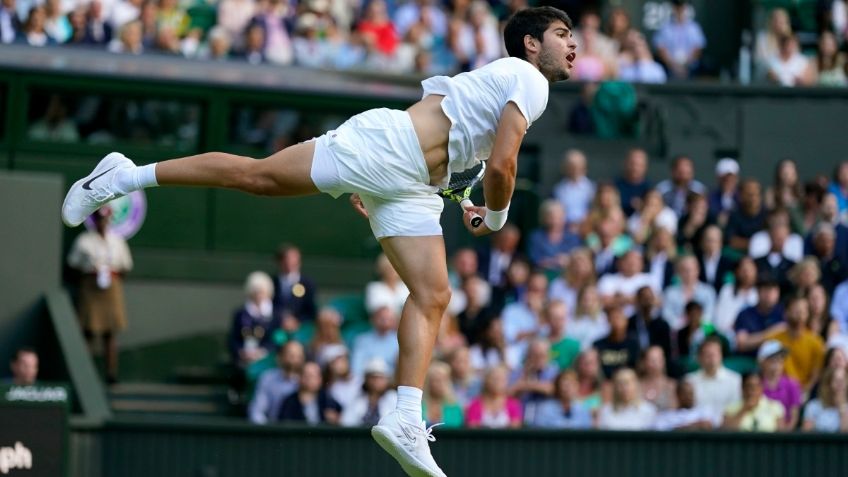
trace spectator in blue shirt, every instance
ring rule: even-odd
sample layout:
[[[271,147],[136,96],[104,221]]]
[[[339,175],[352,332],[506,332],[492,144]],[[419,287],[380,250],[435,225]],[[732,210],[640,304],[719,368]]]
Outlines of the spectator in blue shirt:
[[[565,153],[562,164],[562,170],[563,178],[554,187],[553,194],[562,206],[565,212],[565,219],[568,224],[578,224],[586,218],[593,199],[595,195],[595,185],[586,175],[587,170],[586,157],[584,153],[577,149],[570,149]]]
[[[743,310],[738,316],[734,325],[738,351],[751,357],[755,357],[759,346],[770,336],[785,329],[787,325],[784,319],[784,311],[780,303],[780,288],[777,280],[772,277],[766,276],[760,278],[757,285],[758,299],[758,304]]]
[[[250,421],[257,424],[264,424],[277,421],[283,400],[298,389],[300,375],[305,359],[304,348],[298,341],[290,340],[280,348],[277,355],[278,367],[267,370],[260,375],[253,399],[249,405],[248,412]]]
[[[592,418],[590,410],[577,400],[578,388],[577,374],[574,370],[568,369],[559,373],[554,382],[554,393],[552,398],[540,403],[537,407],[533,416],[525,415],[527,424],[535,427],[569,429],[586,429],[592,427]]]
[[[651,187],[651,182],[647,179],[648,163],[648,155],[642,148],[633,148],[628,151],[624,164],[622,175],[615,179],[614,184],[619,192],[621,204],[624,212],[628,217],[641,207],[642,199],[647,192]]]
[[[566,227],[565,213],[563,207],[557,200],[550,199],[543,202],[540,208],[541,226],[530,233],[528,254],[533,264],[538,267],[553,271],[558,271],[566,264],[568,252],[580,245],[580,238]]]
[[[699,66],[702,51],[706,45],[706,40],[700,25],[688,16],[687,0],[673,0],[673,12],[668,22],[659,29],[654,38],[654,43],[661,61],[669,71],[671,77],[679,79],[686,79],[692,77]]]
[[[22,29],[22,25],[16,11],[16,0],[3,0],[0,4],[0,44],[8,44],[14,42],[19,33]]]
[[[828,189],[828,192],[834,195],[837,199],[838,210],[840,215],[845,216],[848,211],[848,161],[844,161],[838,165],[834,172],[832,181]]]
[[[374,358],[382,358],[389,367],[389,374],[393,374],[399,350],[397,339],[397,328],[398,318],[396,313],[388,306],[382,306],[372,313],[371,318],[372,330],[358,336],[354,341],[352,348],[351,368],[356,376],[364,376],[366,364]]]

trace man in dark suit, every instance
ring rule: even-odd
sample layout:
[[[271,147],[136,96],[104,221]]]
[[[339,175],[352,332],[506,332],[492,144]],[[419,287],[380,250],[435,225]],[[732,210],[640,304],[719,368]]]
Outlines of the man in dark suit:
[[[837,285],[848,278],[848,264],[837,254],[836,247],[836,229],[832,224],[825,222],[821,222],[813,228],[810,234],[812,238],[812,254],[819,260],[821,271],[821,278],[820,282],[827,292],[828,296],[832,295]]]
[[[721,229],[715,225],[710,225],[705,229],[701,243],[701,252],[697,257],[700,268],[699,277],[699,281],[706,283],[714,287],[717,294],[723,286],[728,275],[733,273],[735,265],[731,259],[722,255],[722,250],[723,238]]]
[[[89,4],[88,17],[86,27],[86,33],[84,43],[89,44],[106,45],[111,41],[113,34],[112,27],[106,18],[101,0],[94,0]]]
[[[22,29],[22,25],[17,15],[16,8],[16,0],[3,0],[0,3],[0,44],[8,44],[14,42],[18,34]]]
[[[768,276],[774,278],[779,284],[782,296],[787,296],[792,285],[788,276],[789,270],[795,265],[794,261],[788,259],[784,254],[784,246],[790,234],[789,222],[786,215],[772,214],[768,224],[768,233],[771,244],[770,250],[768,254],[755,260],[758,271],[758,276]]]
[[[650,286],[644,286],[637,291],[636,300],[636,313],[628,319],[627,330],[628,335],[638,343],[640,352],[644,352],[651,346],[659,346],[663,351],[667,362],[671,363],[671,330],[669,325],[661,316],[656,297]]]
[[[515,257],[519,255],[518,246],[521,236],[520,230],[514,224],[508,223],[499,231],[494,233],[489,246],[478,250],[478,273],[493,287],[500,287],[504,285],[506,281],[506,272]]]
[[[301,254],[299,249],[291,244],[284,244],[279,247],[276,257],[278,264],[279,271],[274,280],[275,291],[274,296],[274,313],[282,322],[283,329],[290,332],[296,331],[299,327],[301,322],[314,320],[316,313],[316,288],[313,281],[301,273]]]

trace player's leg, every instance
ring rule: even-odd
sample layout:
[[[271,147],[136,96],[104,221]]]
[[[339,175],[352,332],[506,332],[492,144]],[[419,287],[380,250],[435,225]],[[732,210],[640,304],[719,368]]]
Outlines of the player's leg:
[[[451,294],[447,271],[444,241],[442,236],[425,236],[423,237],[386,237],[380,241],[384,251],[401,278],[409,289],[410,293],[403,309],[398,331],[398,338],[400,349],[397,371],[397,385],[422,388],[438,333],[441,319],[450,299]]]
[[[448,304],[451,295],[448,278],[443,237],[439,236],[399,236],[382,238],[380,242],[387,256],[411,292],[403,309],[398,332],[400,350],[397,369],[398,395],[397,409],[381,418],[379,423],[372,428],[372,435],[382,448],[398,461],[409,476],[444,477],[444,473],[433,459],[429,449],[428,441],[433,440],[429,429],[424,429],[421,412],[422,391],[426,373],[438,333],[440,320]]]
[[[108,201],[136,190],[159,185],[180,186],[198,186],[234,189],[258,195],[287,196],[309,195],[320,192],[311,179],[311,170],[316,142],[310,141],[292,146],[276,153],[265,159],[257,160],[247,157],[217,152],[201,154],[138,167],[121,153],[111,153],[102,160],[89,175],[79,180],[70,189],[62,206],[62,218],[67,225],[75,226]]]
[[[293,196],[314,194],[319,192],[310,176],[315,144],[313,140],[288,147],[264,159],[258,160],[252,158],[217,152],[208,153],[160,162],[155,165],[155,174],[158,185],[167,186],[197,186],[227,188],[238,190],[258,195],[281,196]]]

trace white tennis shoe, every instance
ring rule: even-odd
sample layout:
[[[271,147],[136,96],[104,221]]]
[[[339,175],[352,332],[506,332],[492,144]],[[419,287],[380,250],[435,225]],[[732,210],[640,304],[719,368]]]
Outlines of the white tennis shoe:
[[[406,473],[412,477],[446,477],[445,473],[437,465],[430,452],[429,443],[436,440],[432,433],[433,426],[426,428],[424,422],[413,424],[405,422],[398,411],[393,411],[380,419],[379,423],[372,428],[372,436],[379,445],[394,458],[396,459]]]
[[[61,213],[63,222],[70,227],[75,227],[79,225],[89,216],[109,201],[122,196],[129,192],[119,190],[115,183],[115,176],[120,169],[135,168],[135,164],[121,153],[114,152],[105,156],[89,175],[77,181],[69,190],[64,201]]]

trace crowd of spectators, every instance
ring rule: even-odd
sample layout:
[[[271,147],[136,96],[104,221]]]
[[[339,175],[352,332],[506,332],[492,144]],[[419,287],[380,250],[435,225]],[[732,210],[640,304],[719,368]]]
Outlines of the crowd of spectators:
[[[203,60],[227,60],[332,69],[363,69],[401,73],[453,73],[476,68],[505,55],[501,37],[501,27],[512,12],[538,2],[523,0],[188,0],[3,0],[0,6],[0,44],[19,43],[37,47],[56,44],[98,48],[114,53],[129,54],[156,53]],[[671,0],[666,17],[653,32],[641,28],[622,7],[612,7],[599,11],[592,8],[572,8],[579,52],[573,75],[581,81],[623,80],[629,82],[661,83],[705,74],[715,76],[716,68],[705,68],[702,55],[708,41],[697,19],[696,9],[685,0]],[[789,13],[775,8],[755,39],[753,60],[757,78],[785,85],[846,85],[845,56],[840,51],[848,38],[848,11],[845,0],[822,1],[817,45],[809,45],[810,58],[802,54]]]
[[[539,228],[526,232],[509,223],[480,249],[460,248],[450,259],[452,299],[444,318],[425,387],[423,417],[430,424],[489,428],[532,427],[664,430],[725,428],[758,431],[795,430],[848,431],[848,226],[848,161],[838,165],[831,176],[818,176],[803,183],[793,160],[779,161],[770,185],[740,176],[743,168],[731,157],[717,161],[713,180],[697,180],[690,157],[678,156],[670,164],[669,179],[654,183],[647,178],[651,163],[644,150],[632,149],[624,158],[620,176],[610,182],[597,182],[586,176],[585,154],[575,149],[564,153],[562,178],[539,210]],[[248,410],[252,422],[301,421],[357,426],[372,424],[394,406],[393,369],[398,355],[396,329],[408,291],[383,255],[376,261],[376,280],[365,286],[363,302],[371,323],[348,337],[342,331],[346,316],[333,308],[320,309],[315,318],[275,299],[271,278],[260,273],[248,277],[246,307],[236,315],[231,340],[235,362],[255,354],[277,353],[277,366],[260,375]],[[280,259],[277,293],[308,297],[298,260]],[[280,326],[290,338],[279,348],[262,338]],[[313,337],[298,338],[297,329],[314,320]],[[265,317],[245,326],[244,314]],[[286,246],[280,257],[296,249]]]

